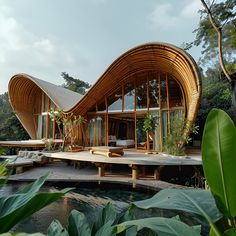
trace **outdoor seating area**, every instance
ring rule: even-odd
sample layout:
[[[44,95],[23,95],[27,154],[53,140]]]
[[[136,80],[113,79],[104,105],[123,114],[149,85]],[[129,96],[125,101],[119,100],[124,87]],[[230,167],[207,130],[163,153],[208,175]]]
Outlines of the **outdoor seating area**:
[[[23,172],[25,168],[36,166],[43,166],[48,163],[48,159],[42,152],[36,151],[19,151],[18,155],[14,155],[0,156],[0,162],[5,161],[7,161],[7,167],[13,170],[14,173],[18,174]]]

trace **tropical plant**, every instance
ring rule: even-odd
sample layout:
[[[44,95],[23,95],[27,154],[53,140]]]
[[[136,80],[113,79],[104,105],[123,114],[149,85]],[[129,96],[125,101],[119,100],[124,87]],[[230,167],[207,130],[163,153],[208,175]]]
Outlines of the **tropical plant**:
[[[62,226],[59,221],[55,220],[52,222],[48,229],[47,235],[50,236],[58,235],[71,236],[98,236],[133,235],[137,235],[139,231],[143,233],[141,234],[147,236],[162,235],[179,235],[183,236],[196,235],[200,235],[199,227],[191,227],[180,221],[178,217],[168,219],[161,217],[155,217],[143,219],[134,219],[133,209],[129,209],[121,215],[117,214],[112,204],[108,203],[100,212],[100,214],[96,221],[92,223],[88,220],[84,214],[78,211],[74,210],[70,214],[68,222],[69,223],[67,229]],[[145,229],[145,231],[141,230]]]
[[[201,219],[203,219],[210,224],[210,236],[231,235],[236,235],[236,224],[235,220],[236,212],[236,190],[235,186],[236,172],[235,174],[236,164],[235,160],[236,152],[236,147],[235,143],[236,137],[236,129],[233,122],[227,114],[221,110],[213,109],[209,114],[206,123],[204,131],[202,149],[202,158],[204,171],[210,191],[208,190],[183,190],[169,189],[163,190],[156,194],[153,198],[143,201],[135,202],[134,206],[144,209],[152,208],[169,209],[175,209],[185,211],[193,214]]]
[[[185,154],[184,149],[184,145],[185,143],[189,143],[191,140],[189,133],[192,132],[193,134],[197,134],[198,130],[198,126],[192,125],[187,125],[188,123],[187,121],[182,114],[174,114],[171,118],[170,127],[170,131],[164,140],[164,151],[169,154],[174,155],[180,156]]]
[[[225,112],[214,108],[209,114],[206,123],[204,131],[202,149],[202,158],[204,171],[210,190],[182,189],[166,189],[159,192],[151,198],[146,200],[135,202],[122,217],[118,217],[110,202],[102,211],[96,222],[92,226],[83,214],[76,211],[72,211],[69,220],[68,230],[62,227],[58,221],[54,221],[50,226],[48,230],[48,235],[72,235],[95,236],[104,235],[110,236],[117,235],[147,235],[157,235],[161,236],[170,235],[179,235],[183,236],[196,235],[200,236],[199,227],[192,227],[182,222],[177,218],[170,218],[156,217],[140,219],[135,219],[133,213],[134,208],[148,209],[152,208],[176,210],[188,212],[198,218],[207,222],[210,226],[210,236],[230,235],[236,235],[236,225],[235,221],[236,213],[236,190],[235,186],[236,172],[236,163],[235,159],[236,153],[236,147],[235,143],[236,137],[236,129],[233,122]],[[150,229],[148,233],[141,230]]]
[[[19,222],[51,203],[55,201],[71,190],[71,188],[67,188],[57,192],[39,192],[40,188],[44,183],[48,175],[46,175],[39,178],[33,183],[27,185],[23,188],[17,192],[11,195],[5,196],[0,196],[0,233],[5,233],[8,231]]]
[[[74,129],[86,121],[81,115],[77,116],[72,113],[68,114],[66,114],[61,110],[55,110],[51,109],[49,112],[49,117],[50,115],[51,120],[56,122],[60,135],[61,136],[63,140],[62,147],[62,151],[64,151],[66,142],[69,137]],[[71,137],[71,141],[73,142],[73,137]]]
[[[143,131],[146,132],[147,138],[148,139],[147,142],[148,146],[147,147],[148,151],[150,149],[149,136],[151,136],[152,137],[156,127],[157,127],[158,123],[157,122],[159,117],[155,116],[149,114],[149,115],[146,116],[143,123]]]
[[[7,169],[7,164],[8,162],[6,161],[4,161],[0,163],[0,188],[4,186],[8,179],[8,177],[11,173],[11,171]]]

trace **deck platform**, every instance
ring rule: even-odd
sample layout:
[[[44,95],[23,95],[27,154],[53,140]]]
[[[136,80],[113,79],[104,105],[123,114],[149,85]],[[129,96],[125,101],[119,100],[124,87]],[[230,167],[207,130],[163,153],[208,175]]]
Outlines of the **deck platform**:
[[[153,174],[154,179],[159,179],[160,173],[163,166],[201,166],[202,164],[200,156],[174,157],[162,154],[146,154],[134,152],[125,152],[125,155],[121,157],[108,158],[103,155],[93,155],[88,151],[77,152],[79,153],[63,152],[57,152],[51,153],[43,152],[44,155],[50,158],[69,160],[71,160],[78,163],[83,162],[91,162],[95,164],[98,169],[98,174],[100,177],[105,176],[105,164],[121,164],[128,165],[132,170],[132,179],[139,179],[139,171],[142,166],[154,166],[154,176]]]
[[[17,174],[22,173],[24,168],[31,167],[33,166],[33,162],[32,160],[18,157],[15,155],[12,155],[8,156],[0,156],[0,162],[3,161],[7,161],[7,167],[15,171]]]

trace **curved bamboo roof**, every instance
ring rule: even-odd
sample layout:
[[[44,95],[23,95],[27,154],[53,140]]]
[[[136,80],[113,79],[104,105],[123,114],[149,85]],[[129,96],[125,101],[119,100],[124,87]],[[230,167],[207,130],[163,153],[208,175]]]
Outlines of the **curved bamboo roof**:
[[[123,82],[136,77],[140,74],[145,72],[154,71],[166,73],[173,75],[183,87],[186,99],[186,104],[188,109],[187,118],[191,123],[195,119],[199,103],[201,91],[200,80],[200,73],[194,59],[187,53],[183,50],[173,45],[164,43],[149,43],[134,48],[128,51],[115,60],[108,68],[83,98],[71,109],[68,112],[72,111],[83,115],[90,109],[103,97],[111,93],[112,90],[123,83]]]
[[[48,96],[59,109],[66,111],[71,109],[83,96],[83,95],[53,84],[36,78],[32,76],[25,74],[15,74],[11,79],[8,86],[9,95],[9,99],[11,104],[14,111],[25,128],[31,137],[31,138],[35,139],[36,132],[35,129],[35,122],[33,118],[34,109],[35,105],[35,99],[39,94],[39,97],[42,91]]]
[[[196,116],[200,98],[201,91],[200,80],[200,74],[197,66],[193,58],[183,50],[170,44],[162,43],[149,43],[134,48],[126,52],[115,60],[102,75],[93,86],[84,96],[66,89],[38,79],[25,74],[18,74],[12,77],[9,84],[9,96],[11,104],[18,117],[32,138],[35,138],[36,133],[33,118],[34,95],[42,89],[54,103],[65,112],[73,112],[76,114],[84,115],[106,96],[108,96],[115,89],[124,82],[137,77],[141,74],[152,71],[171,74],[183,86],[186,101],[187,111],[187,118],[189,122],[193,122]]]

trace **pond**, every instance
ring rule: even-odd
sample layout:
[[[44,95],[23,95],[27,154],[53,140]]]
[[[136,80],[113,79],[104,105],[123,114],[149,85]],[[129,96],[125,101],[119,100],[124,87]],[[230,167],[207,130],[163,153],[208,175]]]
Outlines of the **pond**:
[[[100,185],[89,183],[78,186],[73,192],[71,192],[65,197],[57,201],[37,212],[27,219],[23,221],[13,228],[13,231],[30,233],[37,232],[41,232],[46,233],[49,225],[55,219],[59,220],[63,226],[67,225],[68,216],[73,208],[85,214],[89,220],[93,220],[97,218],[99,213],[99,209],[105,206],[109,201],[113,203],[118,213],[121,212],[127,208],[132,202],[149,198],[155,193],[151,192],[135,191],[131,189],[121,185],[106,184]],[[157,209],[145,210],[138,210],[134,211],[137,218],[145,217],[160,216],[172,217],[178,215],[188,224],[200,224],[187,214],[175,211],[155,210]],[[0,190],[0,194],[10,194],[15,192],[25,185],[25,183],[9,183],[7,186]],[[62,187],[68,187],[68,184],[61,184],[47,185],[42,188],[42,191],[55,191]],[[207,231],[206,226],[203,231]]]

